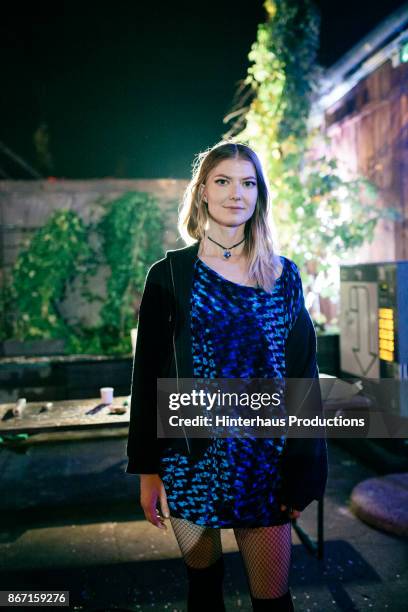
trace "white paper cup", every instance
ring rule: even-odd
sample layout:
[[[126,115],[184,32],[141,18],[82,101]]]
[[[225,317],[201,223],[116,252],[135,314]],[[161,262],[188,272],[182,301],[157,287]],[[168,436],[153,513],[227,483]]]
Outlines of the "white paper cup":
[[[21,418],[26,407],[27,402],[25,398],[21,398],[17,400],[16,404],[13,408],[12,411],[14,416],[18,418]]]
[[[103,387],[105,388],[100,388],[100,392],[102,403],[107,404],[111,404],[113,400],[113,396],[114,388],[110,387]]]

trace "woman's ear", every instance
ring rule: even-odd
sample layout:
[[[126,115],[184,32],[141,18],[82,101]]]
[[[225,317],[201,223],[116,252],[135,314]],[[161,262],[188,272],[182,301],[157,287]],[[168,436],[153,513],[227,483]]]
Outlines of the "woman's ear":
[[[207,197],[205,193],[205,184],[201,184],[199,188],[199,195],[200,199],[202,199],[204,203],[208,204],[207,200]]]

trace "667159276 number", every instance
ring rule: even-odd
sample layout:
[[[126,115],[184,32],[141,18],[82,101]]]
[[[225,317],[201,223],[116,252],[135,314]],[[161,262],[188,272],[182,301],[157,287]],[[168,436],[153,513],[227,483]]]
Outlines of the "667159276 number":
[[[60,606],[62,607],[69,606],[69,591],[0,591],[0,607],[37,606]]]

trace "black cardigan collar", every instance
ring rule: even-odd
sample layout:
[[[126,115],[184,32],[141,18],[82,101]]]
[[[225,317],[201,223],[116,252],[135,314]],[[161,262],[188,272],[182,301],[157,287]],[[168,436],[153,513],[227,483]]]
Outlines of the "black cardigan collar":
[[[194,270],[194,264],[197,258],[200,243],[196,241],[193,245],[177,250],[166,252],[166,258],[169,262],[172,278],[175,286],[170,289],[174,293],[175,313],[174,311],[175,339],[175,346],[178,369],[178,376],[181,378],[193,378],[192,342],[191,333],[191,309],[190,304]]]
[[[171,260],[174,277],[174,281],[177,299],[178,302],[180,300],[183,305],[189,307],[189,303],[193,279],[194,265],[197,258],[200,242],[193,243],[193,245],[176,250],[170,250],[166,252],[166,257]]]

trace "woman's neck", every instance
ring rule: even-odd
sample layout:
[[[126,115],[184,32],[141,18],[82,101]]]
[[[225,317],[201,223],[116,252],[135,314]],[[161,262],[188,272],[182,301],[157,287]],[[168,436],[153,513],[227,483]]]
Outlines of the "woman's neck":
[[[214,223],[210,223],[209,228],[205,231],[205,235],[201,249],[202,253],[209,257],[213,256],[218,257],[223,257],[222,248],[229,248],[242,241],[242,243],[231,250],[231,257],[238,258],[242,253],[244,248],[244,225],[236,227],[228,227],[219,225]],[[214,240],[218,245],[213,242]]]

